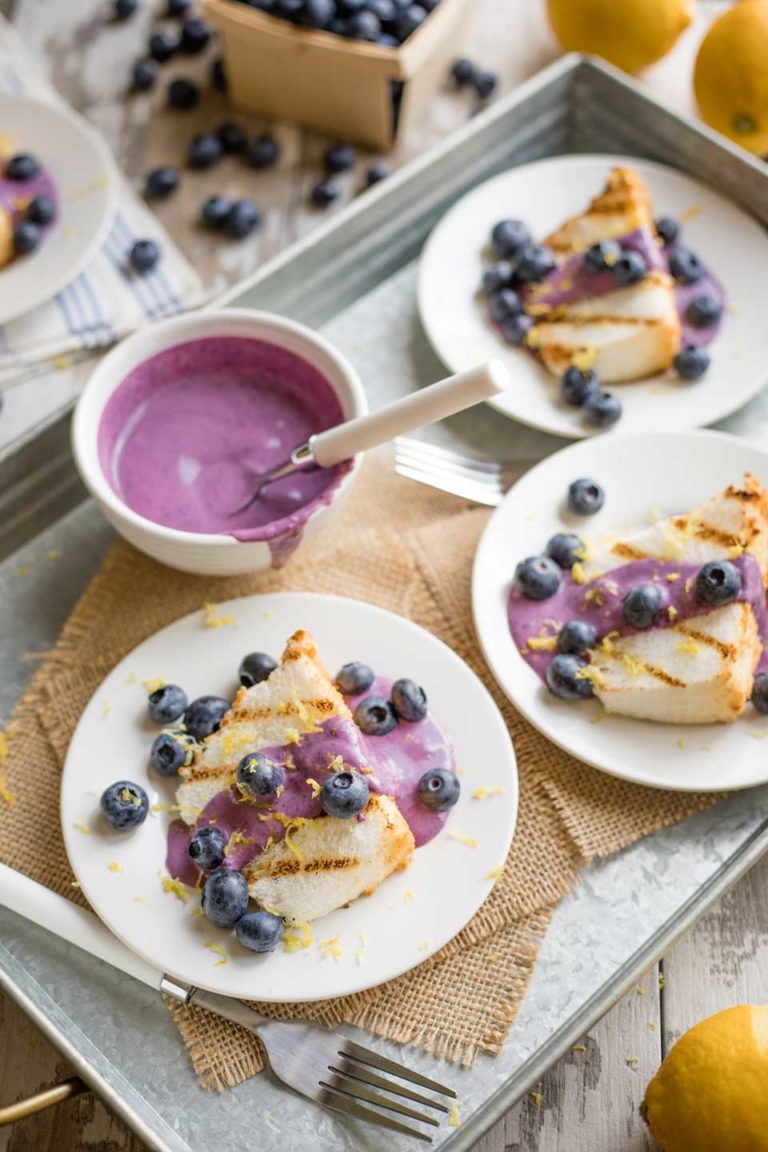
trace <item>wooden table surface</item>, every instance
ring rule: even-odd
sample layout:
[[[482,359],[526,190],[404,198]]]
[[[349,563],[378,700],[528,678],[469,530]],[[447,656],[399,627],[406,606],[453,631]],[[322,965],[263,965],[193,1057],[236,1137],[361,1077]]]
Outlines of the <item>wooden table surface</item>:
[[[476,1152],[639,1152],[655,1148],[637,1112],[646,1084],[671,1044],[690,1025],[713,1011],[742,1002],[768,1002],[768,859],[734,889],[549,1073],[531,1096],[520,1102],[476,1147]],[[125,171],[140,184],[142,173],[157,162],[179,162],[188,136],[224,119],[225,105],[218,93],[207,92],[200,109],[190,115],[157,111],[155,97],[124,98],[125,78],[146,37],[156,3],[145,0],[142,13],[123,27],[106,24],[104,0],[0,0],[1,6],[64,96],[103,131]],[[214,291],[237,281],[326,216],[307,206],[308,190],[320,174],[319,161],[325,140],[284,124],[276,129],[284,151],[278,170],[253,174],[232,159],[210,173],[186,175],[179,195],[160,207],[160,216]],[[545,24],[542,0],[476,0],[477,11],[467,55],[500,76],[499,90],[504,93],[558,54]],[[0,1131],[0,1152],[140,1152],[145,1146],[93,1096],[89,1095]],[[0,996],[0,1104],[18,1099],[71,1074],[65,1062],[12,1003]],[[265,212],[265,228],[241,245],[223,245],[194,226],[200,203],[213,191],[253,196]],[[688,80],[693,53],[707,23],[724,4],[707,0],[700,5],[696,24],[668,59],[647,73],[646,80],[656,91],[687,113],[692,111]],[[427,125],[386,159],[394,168],[472,116],[478,102],[469,94],[447,88],[432,108]],[[166,66],[165,75],[206,75],[211,54]],[[360,155],[355,173],[341,177],[342,204],[358,193],[363,171],[373,157]]]

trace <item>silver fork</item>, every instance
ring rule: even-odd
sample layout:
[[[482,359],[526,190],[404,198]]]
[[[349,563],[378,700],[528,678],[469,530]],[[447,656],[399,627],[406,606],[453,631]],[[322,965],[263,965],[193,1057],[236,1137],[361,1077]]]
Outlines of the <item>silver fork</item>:
[[[404,1081],[455,1100],[456,1094],[452,1089],[362,1046],[340,1034],[306,1022],[286,1022],[273,1020],[256,1013],[239,1001],[197,989],[190,989],[164,976],[160,990],[188,1004],[200,1007],[233,1021],[258,1037],[266,1051],[270,1067],[275,1076],[294,1090],[328,1108],[426,1142],[432,1142],[427,1133],[391,1117],[386,1112],[435,1127],[439,1125],[439,1120],[424,1110],[430,1109],[447,1115],[449,1108],[443,1103],[398,1081]]]
[[[482,505],[497,506],[516,479],[535,462],[533,458],[506,464],[485,458],[469,456],[419,440],[401,437],[394,440],[394,466],[398,474]]]

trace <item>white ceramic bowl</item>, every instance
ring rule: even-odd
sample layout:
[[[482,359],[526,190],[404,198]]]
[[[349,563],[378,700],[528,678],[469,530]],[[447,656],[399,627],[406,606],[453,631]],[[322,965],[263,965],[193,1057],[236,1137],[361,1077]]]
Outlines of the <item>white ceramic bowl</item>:
[[[82,394],[73,419],[72,440],[75,460],[83,481],[117,531],[142,552],[171,567],[201,575],[232,575],[271,567],[271,545],[264,540],[240,541],[228,535],[192,533],[160,525],[134,512],[120,499],[105,475],[99,459],[98,433],[105,406],[116,389],[137,366],[168,348],[207,337],[238,337],[262,340],[300,356],[324,375],[339,399],[346,420],[367,412],[367,399],[358,375],[345,358],[320,336],[303,325],[269,313],[238,309],[224,309],[191,314],[159,323],[134,334],[111,351],[93,372]],[[330,503],[320,505],[310,516],[304,527],[302,540],[311,540],[332,523],[359,467],[360,457],[355,458],[352,468],[334,489]]]

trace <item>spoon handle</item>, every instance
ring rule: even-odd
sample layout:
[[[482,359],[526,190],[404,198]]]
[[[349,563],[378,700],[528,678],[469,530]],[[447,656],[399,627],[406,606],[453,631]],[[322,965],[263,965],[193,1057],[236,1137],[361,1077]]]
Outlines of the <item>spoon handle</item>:
[[[309,444],[315,463],[324,468],[329,468],[362,452],[382,444],[400,435],[440,420],[472,406],[505,390],[511,382],[506,368],[500,360],[491,361],[459,373],[425,388],[377,411],[351,420],[312,437]]]

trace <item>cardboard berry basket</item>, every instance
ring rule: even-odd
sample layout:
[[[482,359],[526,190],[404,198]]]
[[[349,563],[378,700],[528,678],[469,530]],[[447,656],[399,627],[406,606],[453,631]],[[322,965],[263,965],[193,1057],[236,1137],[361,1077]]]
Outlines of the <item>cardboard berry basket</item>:
[[[445,80],[452,60],[460,55],[473,0],[443,0],[417,31],[399,48],[384,47],[326,32],[303,29],[232,0],[204,0],[205,14],[221,33],[231,103],[237,109],[274,119],[293,121],[331,135],[380,150],[388,149],[418,121]]]

